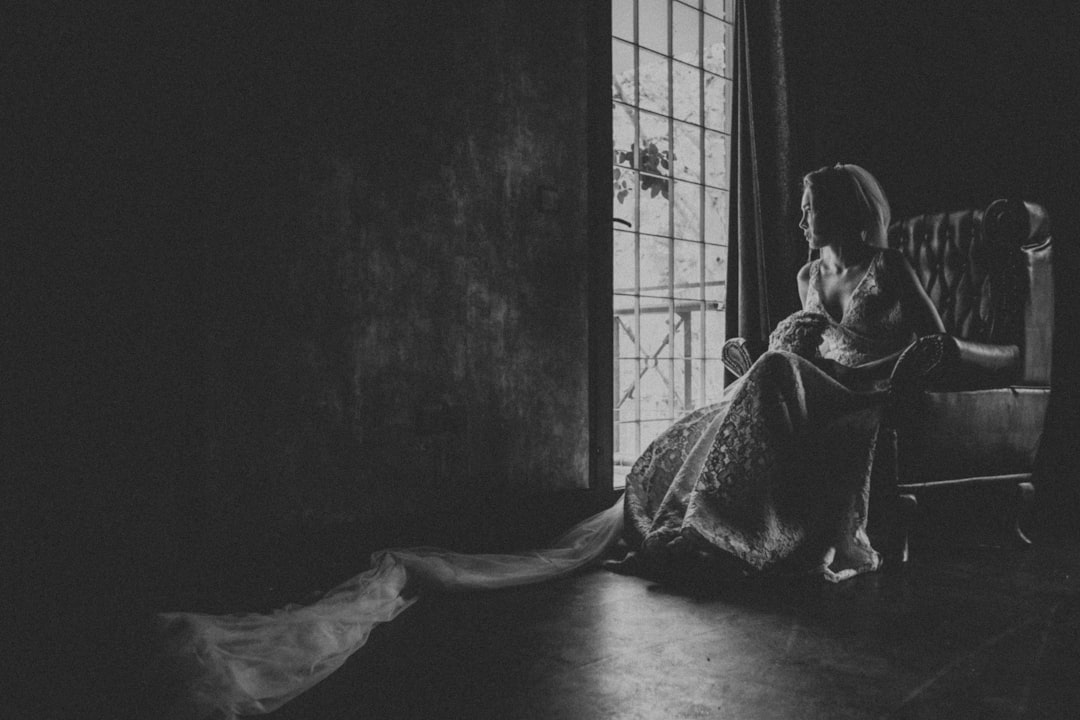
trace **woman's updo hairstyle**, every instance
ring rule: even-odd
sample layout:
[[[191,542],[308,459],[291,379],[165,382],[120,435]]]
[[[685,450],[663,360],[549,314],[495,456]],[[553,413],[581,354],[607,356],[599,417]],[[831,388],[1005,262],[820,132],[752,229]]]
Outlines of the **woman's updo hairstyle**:
[[[850,164],[839,164],[821,168],[805,175],[803,185],[813,193],[814,210],[819,222],[830,231],[861,238],[864,243],[876,247],[887,247],[887,231],[891,215],[888,202],[878,181],[867,171],[859,166]]]

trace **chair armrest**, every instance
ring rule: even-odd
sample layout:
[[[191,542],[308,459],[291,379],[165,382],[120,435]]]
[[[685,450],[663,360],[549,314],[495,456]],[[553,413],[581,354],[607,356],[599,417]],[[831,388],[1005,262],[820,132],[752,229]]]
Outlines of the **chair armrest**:
[[[924,386],[934,385],[935,389],[950,390],[964,390],[1008,385],[1019,374],[1022,359],[1019,347],[1015,345],[1004,345],[966,341],[944,333],[939,333],[918,338],[902,352],[893,369],[890,379],[892,386],[897,387],[917,383]]]
[[[755,341],[737,337],[727,340],[722,347],[721,360],[724,366],[736,377],[740,377],[746,373],[757,359],[766,350],[766,343],[762,341]]]
[[[966,371],[980,372],[987,376],[1007,382],[1020,372],[1022,360],[1020,349],[1017,345],[1011,344],[1007,345],[976,342],[954,338],[959,355],[958,360],[960,368]]]
[[[939,333],[919,337],[901,353],[894,366],[890,378],[890,384],[894,387],[901,387],[916,383],[926,383],[943,375],[945,370],[958,357],[958,350],[953,337],[943,333]]]

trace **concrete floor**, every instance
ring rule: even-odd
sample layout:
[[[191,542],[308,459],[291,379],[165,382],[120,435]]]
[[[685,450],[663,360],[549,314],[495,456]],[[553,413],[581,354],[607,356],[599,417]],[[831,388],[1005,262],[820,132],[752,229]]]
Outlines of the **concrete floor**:
[[[1077,548],[1041,546],[1026,552],[987,548],[927,550],[900,573],[868,575],[836,586],[813,582],[746,582],[726,587],[672,589],[599,570],[554,583],[499,592],[431,597],[375,632],[369,644],[324,683],[269,716],[277,720],[492,718],[592,720],[604,719],[728,718],[740,720],[810,718],[1080,718],[1080,553]]]

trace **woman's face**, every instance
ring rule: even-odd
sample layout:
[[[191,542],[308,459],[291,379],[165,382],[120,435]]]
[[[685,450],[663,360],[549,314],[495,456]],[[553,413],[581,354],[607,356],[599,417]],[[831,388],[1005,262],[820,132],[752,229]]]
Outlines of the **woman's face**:
[[[803,230],[805,238],[811,248],[818,249],[829,243],[823,235],[823,229],[814,207],[812,190],[808,186],[804,191],[801,202],[802,213],[799,227]]]

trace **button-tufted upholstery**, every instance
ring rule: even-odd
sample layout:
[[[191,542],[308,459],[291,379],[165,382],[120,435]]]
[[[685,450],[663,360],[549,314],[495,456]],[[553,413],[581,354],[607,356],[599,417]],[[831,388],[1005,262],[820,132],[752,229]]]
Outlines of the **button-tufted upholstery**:
[[[945,322],[949,347],[947,369],[926,382],[905,386],[893,420],[895,465],[900,493],[922,492],[936,486],[1003,484],[1019,488],[1021,497],[1030,498],[1032,473],[1049,401],[1054,295],[1048,215],[1043,208],[1033,203],[998,200],[985,209],[922,215],[892,224],[888,242],[906,255]]]
[[[1037,204],[998,200],[985,209],[921,215],[892,224],[889,233],[889,245],[901,249],[911,263],[941,315],[948,333],[963,340],[994,345],[1015,345],[1023,358],[1016,379],[1027,384],[1048,385],[1053,325],[1053,285],[1051,277],[1049,223],[1045,210]]]

